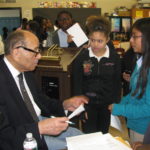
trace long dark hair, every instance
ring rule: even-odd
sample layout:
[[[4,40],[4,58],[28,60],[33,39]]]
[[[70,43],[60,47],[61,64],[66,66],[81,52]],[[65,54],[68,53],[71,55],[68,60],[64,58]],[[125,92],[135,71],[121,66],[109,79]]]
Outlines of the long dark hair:
[[[148,75],[150,67],[150,37],[149,39],[150,35],[150,18],[143,18],[138,20],[133,24],[132,29],[134,28],[141,32],[142,34],[142,44],[141,42],[142,48],[141,46],[142,51],[142,55],[143,59],[142,64],[139,75],[137,82],[136,88],[134,92],[133,91],[132,96],[135,96],[138,92],[139,91],[140,91],[139,96],[138,94],[137,98],[142,98],[142,97],[145,92],[148,80]]]

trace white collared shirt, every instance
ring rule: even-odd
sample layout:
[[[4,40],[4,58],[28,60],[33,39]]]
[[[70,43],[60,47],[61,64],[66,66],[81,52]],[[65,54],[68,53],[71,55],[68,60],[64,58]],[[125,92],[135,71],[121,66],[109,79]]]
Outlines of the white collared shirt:
[[[137,60],[137,64],[138,68],[140,68],[142,64],[143,57],[142,56]]]
[[[66,33],[61,29],[58,30],[58,35],[60,43],[60,47],[68,47],[68,43],[67,40],[68,36],[67,33]]]
[[[109,52],[110,54],[109,49],[109,48],[106,44],[106,49],[105,53],[101,56],[99,56],[99,57],[94,54],[90,46],[88,49],[89,51],[89,56],[92,57],[98,58],[97,59],[98,61],[102,60],[100,59],[104,57],[109,58]]]
[[[6,57],[4,57],[4,61],[6,64],[14,79],[21,94],[22,95],[19,83],[19,80],[18,76],[20,73],[8,60]],[[37,116],[41,115],[41,110],[40,109],[35,102],[32,95],[30,90],[26,82],[25,77],[23,79],[25,86],[25,87],[30,98],[34,108],[37,115]],[[24,74],[23,75],[24,77]]]

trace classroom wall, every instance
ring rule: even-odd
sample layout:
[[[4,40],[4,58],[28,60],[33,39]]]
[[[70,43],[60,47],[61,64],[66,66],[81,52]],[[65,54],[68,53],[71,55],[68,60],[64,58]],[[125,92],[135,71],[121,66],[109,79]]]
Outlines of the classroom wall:
[[[80,1],[78,2],[82,1],[91,2],[93,1],[96,2],[97,8],[101,8],[101,13],[103,14],[107,12],[110,13],[112,13],[115,8],[120,6],[124,6],[130,9],[134,5],[137,3],[137,0],[69,0],[72,1]],[[16,0],[16,3],[0,3],[0,7],[21,7],[22,9],[22,17],[25,17],[29,19],[32,19],[32,8],[36,8],[39,7],[39,3],[44,1],[44,2],[47,0]],[[56,2],[60,0],[58,0],[51,0],[51,2]],[[65,3],[68,0],[64,0]]]

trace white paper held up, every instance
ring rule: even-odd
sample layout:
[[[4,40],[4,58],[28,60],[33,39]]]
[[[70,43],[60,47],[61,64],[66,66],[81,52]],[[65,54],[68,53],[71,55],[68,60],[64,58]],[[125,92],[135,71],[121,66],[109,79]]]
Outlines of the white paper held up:
[[[68,29],[67,28],[68,35],[69,33],[72,37],[73,35],[73,40],[77,47],[79,47],[83,44],[88,41],[88,39],[86,35],[82,29],[81,28],[79,24],[77,23],[76,23],[73,25]]]
[[[84,111],[85,109],[82,103],[78,108],[73,111],[68,117],[68,119],[70,119]]]
[[[122,126],[119,118],[117,117],[119,116],[115,116],[111,114],[111,121],[110,126],[111,126],[119,130],[120,131],[122,131]]]

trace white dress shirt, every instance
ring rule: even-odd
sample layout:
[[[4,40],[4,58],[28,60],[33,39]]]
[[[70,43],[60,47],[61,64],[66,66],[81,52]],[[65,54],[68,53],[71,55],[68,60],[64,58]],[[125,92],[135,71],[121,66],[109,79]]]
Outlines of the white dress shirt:
[[[99,57],[94,54],[90,46],[88,49],[89,51],[89,56],[92,57],[98,58],[97,59],[98,61],[102,60],[100,59],[104,57],[109,58],[109,52],[110,54],[109,49],[109,48],[106,44],[106,49],[105,53],[101,56],[99,56]]]
[[[60,43],[60,47],[68,47],[68,43],[67,40],[68,36],[67,33],[66,33],[61,29],[58,30],[58,35]]]

